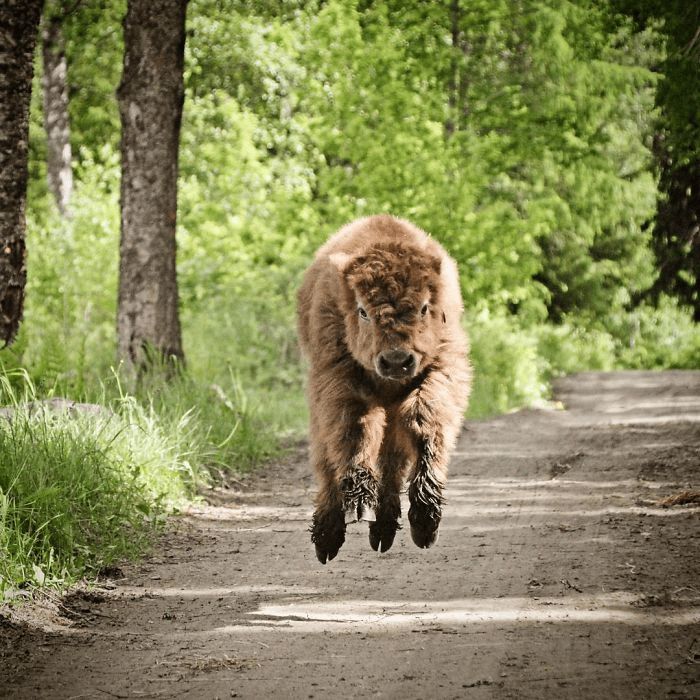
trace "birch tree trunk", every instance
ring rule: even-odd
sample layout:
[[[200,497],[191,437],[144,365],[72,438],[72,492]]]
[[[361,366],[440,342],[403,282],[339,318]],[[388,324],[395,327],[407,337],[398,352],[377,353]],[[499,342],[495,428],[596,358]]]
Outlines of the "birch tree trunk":
[[[176,234],[178,146],[184,96],[183,69],[185,34],[186,0],[129,0],[124,26],[125,50],[123,77],[117,92],[122,125],[121,151],[122,163],[120,268],[117,326],[120,358],[139,373],[163,358],[168,365],[184,360],[179,319],[176,268]]]
[[[28,125],[34,53],[43,0],[3,0],[0,4],[0,341],[7,345],[14,341],[22,316],[26,277],[25,258],[25,210],[27,179]]]
[[[48,144],[47,175],[48,187],[54,197],[60,214],[64,217],[68,212],[68,206],[73,187],[72,160],[68,106],[67,65],[64,50],[60,16],[45,16],[42,23],[42,45],[43,67],[42,85],[43,89],[44,124]]]

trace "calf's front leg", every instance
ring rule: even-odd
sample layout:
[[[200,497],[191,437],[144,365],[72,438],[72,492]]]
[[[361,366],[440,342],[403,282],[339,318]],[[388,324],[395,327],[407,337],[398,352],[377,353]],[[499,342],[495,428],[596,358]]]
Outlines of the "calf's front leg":
[[[446,468],[448,455],[442,454],[439,446],[440,441],[439,436],[437,439],[423,438],[419,440],[418,451],[419,455],[415,471],[408,488],[408,495],[410,505],[408,515],[413,542],[420,548],[427,548],[437,542],[442,514],[442,508],[445,502],[442,492],[446,477]]]
[[[345,539],[346,526],[342,504],[342,499],[337,484],[333,467],[324,461],[315,465],[321,484],[315,500],[316,506],[310,530],[312,543],[314,544],[317,558],[323,564],[332,559],[336,556]]]
[[[420,389],[410,396],[404,407],[409,428],[413,434],[416,448],[416,458],[413,469],[409,476],[408,496],[410,505],[408,515],[412,539],[418,547],[427,548],[433,545],[438,539],[443,506],[445,502],[442,492],[447,478],[447,468],[451,450],[454,446],[462,421],[461,403],[449,389],[451,384],[450,379],[435,372]]]
[[[344,542],[346,524],[360,520],[374,521],[378,502],[378,484],[375,468],[385,422],[383,409],[368,407],[360,402],[350,402],[346,400],[339,411],[319,415],[312,421],[315,425],[313,432],[313,450],[324,455],[314,465],[321,482],[311,529],[312,538],[319,561],[324,564],[335,557]]]

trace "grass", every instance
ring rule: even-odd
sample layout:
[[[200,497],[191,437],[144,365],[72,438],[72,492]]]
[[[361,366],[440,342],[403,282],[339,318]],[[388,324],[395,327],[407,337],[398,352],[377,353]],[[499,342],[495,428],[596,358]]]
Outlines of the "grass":
[[[3,597],[16,587],[56,585],[63,586],[113,563],[121,558],[137,556],[148,546],[164,511],[163,502],[168,494],[154,489],[145,473],[149,466],[139,460],[127,426],[120,420],[54,414],[51,409],[38,408],[32,413],[25,408],[19,408],[0,422],[0,588]]]
[[[11,599],[19,588],[52,587],[62,589],[123,559],[136,559],[148,550],[168,514],[196,496],[197,487],[249,470],[257,463],[279,454],[285,441],[283,426],[291,423],[282,406],[289,398],[273,392],[267,401],[258,395],[253,406],[234,372],[209,385],[186,374],[170,382],[143,382],[125,389],[126,380],[113,370],[98,390],[93,386],[90,402],[77,409],[66,409],[71,403],[50,396],[62,393],[60,381],[40,393],[25,369],[0,370],[0,432],[0,601]]]
[[[68,410],[59,407],[59,402],[38,399],[33,385],[24,371],[0,373],[0,397],[2,405],[9,405],[0,416],[0,602],[19,588],[51,586],[62,588],[124,558],[135,559],[148,549],[164,520],[164,515],[194,496],[196,487],[210,480],[208,465],[216,464],[216,452],[194,409],[171,406],[169,411],[159,410],[167,401],[165,395],[144,404],[134,396],[120,393],[113,399],[101,401],[101,406],[89,405],[86,410]],[[241,416],[235,430],[248,420]],[[219,456],[226,445],[219,445]],[[180,391],[183,402],[187,395]]]

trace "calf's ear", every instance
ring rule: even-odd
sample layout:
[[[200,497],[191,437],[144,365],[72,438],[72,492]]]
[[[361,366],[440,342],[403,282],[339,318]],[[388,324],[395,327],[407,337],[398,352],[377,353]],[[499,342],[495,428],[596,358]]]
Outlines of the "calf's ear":
[[[441,272],[442,264],[442,259],[438,256],[431,256],[430,261],[430,267],[438,276]]]
[[[337,268],[342,277],[344,274],[353,258],[350,254],[340,252],[329,255],[329,260],[332,265]]]

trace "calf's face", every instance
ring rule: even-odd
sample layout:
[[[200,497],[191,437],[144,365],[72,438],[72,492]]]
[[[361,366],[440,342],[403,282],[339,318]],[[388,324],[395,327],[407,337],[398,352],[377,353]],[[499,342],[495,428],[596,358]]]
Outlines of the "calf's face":
[[[355,360],[382,379],[401,382],[413,378],[437,355],[444,315],[439,307],[439,283],[441,260],[417,249],[394,244],[372,246],[367,252],[354,257],[339,253],[331,257],[343,278],[344,300],[343,307],[346,343]]]

